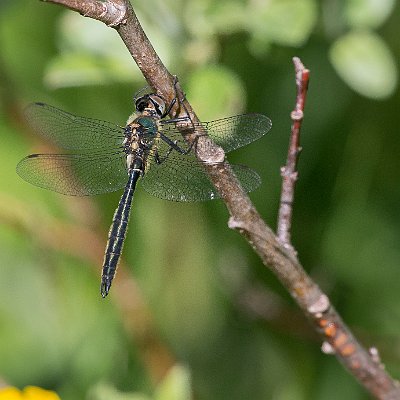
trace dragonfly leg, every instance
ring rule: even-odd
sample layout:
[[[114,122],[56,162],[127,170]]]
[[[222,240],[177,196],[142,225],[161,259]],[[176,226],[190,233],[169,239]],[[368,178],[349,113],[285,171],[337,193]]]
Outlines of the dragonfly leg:
[[[179,83],[178,77],[175,74],[174,76],[174,84],[175,92],[176,94],[175,99],[178,99],[180,108],[182,106],[187,116],[185,118],[189,119],[192,126],[193,127],[194,127],[194,123],[193,122],[190,114],[185,104],[186,96],[185,91],[184,93]],[[179,98],[179,93],[183,94],[182,95],[182,98]]]
[[[177,98],[175,97],[169,105],[167,109],[165,111],[161,117],[161,119],[166,117],[169,114],[176,102]]]
[[[175,114],[176,116],[180,110],[181,105],[183,105],[187,115],[189,115],[186,108],[183,103],[186,98],[186,95],[182,90],[179,84],[179,80],[177,76],[178,75],[173,75],[174,79],[174,84],[175,96],[161,117],[161,119],[167,117],[178,100],[179,105],[178,109]],[[178,98],[180,94],[182,94],[182,98]],[[174,121],[178,120],[174,118]]]
[[[181,148],[177,143],[177,140],[173,141],[166,136],[162,134],[161,133],[161,138],[170,146],[166,153],[161,157],[157,149],[154,153],[154,158],[157,164],[160,164],[164,162],[168,157],[173,150],[177,151],[178,152],[183,155],[187,155],[192,149],[194,147],[195,143],[193,143],[186,149]]]
[[[154,157],[156,164],[162,164],[168,157],[172,151],[173,149],[171,146],[166,153],[161,157],[157,150],[154,153]]]
[[[177,140],[173,141],[161,132],[160,133],[160,138],[166,143],[170,146],[169,154],[172,149],[177,151],[178,152],[183,155],[185,155],[189,154],[193,147],[195,146],[197,139],[192,143],[191,143],[187,149],[184,149],[177,144]]]

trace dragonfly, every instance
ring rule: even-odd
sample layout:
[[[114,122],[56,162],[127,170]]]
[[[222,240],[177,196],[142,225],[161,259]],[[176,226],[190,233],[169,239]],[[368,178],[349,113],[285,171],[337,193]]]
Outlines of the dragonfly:
[[[116,273],[126,235],[134,192],[139,178],[142,187],[150,194],[162,199],[181,202],[194,202],[220,198],[205,170],[205,164],[196,157],[195,145],[189,146],[182,134],[182,125],[186,126],[185,132],[201,129],[219,146],[227,153],[250,143],[260,138],[272,128],[271,120],[263,114],[244,114],[197,124],[193,123],[189,117],[167,118],[172,102],[167,108],[167,103],[158,93],[147,93],[135,98],[135,112],[129,118],[124,127],[105,121],[78,116],[41,102],[33,103],[26,108],[25,113],[28,124],[40,135],[66,151],[62,154],[31,154],[22,159],[17,165],[16,169],[19,176],[33,185],[63,194],[76,196],[95,195],[125,189],[114,214],[107,241],[102,269],[100,292],[103,299],[107,296]],[[230,165],[246,193],[255,189],[262,183],[259,175],[249,167],[241,165]]]

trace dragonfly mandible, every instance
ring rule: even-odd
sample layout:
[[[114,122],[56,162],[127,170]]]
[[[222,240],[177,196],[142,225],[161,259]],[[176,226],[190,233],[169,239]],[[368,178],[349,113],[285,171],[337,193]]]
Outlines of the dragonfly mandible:
[[[67,195],[94,195],[118,190],[124,188],[109,231],[102,270],[100,291],[103,298],[108,294],[115,275],[125,239],[132,201],[137,182],[140,178],[142,187],[149,193],[162,199],[187,202],[211,200],[219,197],[205,170],[203,163],[196,158],[194,146],[189,146],[182,135],[182,118],[174,120],[166,118],[168,109],[163,98],[155,93],[150,93],[141,96],[135,100],[135,113],[129,118],[125,127],[119,126],[108,122],[74,115],[44,103],[34,103],[28,106],[25,112],[28,123],[36,132],[69,152],[64,154],[31,154],[21,160],[17,166],[17,173],[26,181],[37,186]],[[201,127],[215,143],[223,148],[226,153],[248,144],[261,137],[269,131],[272,125],[269,118],[260,114],[244,114],[208,122],[201,122]],[[232,169],[246,192],[252,191],[260,185],[261,179],[254,170],[242,165],[232,165]],[[197,126],[187,117],[186,125],[195,130]]]

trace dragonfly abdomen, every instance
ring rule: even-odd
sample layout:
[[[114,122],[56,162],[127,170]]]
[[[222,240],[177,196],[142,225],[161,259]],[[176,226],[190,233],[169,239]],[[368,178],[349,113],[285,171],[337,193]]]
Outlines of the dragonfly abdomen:
[[[129,178],[124,191],[114,215],[112,223],[109,231],[108,240],[105,253],[102,271],[101,288],[101,294],[103,298],[106,297],[110,289],[112,281],[115,275],[126,234],[134,191],[135,189],[136,183],[140,175],[140,170],[131,170],[129,174]]]

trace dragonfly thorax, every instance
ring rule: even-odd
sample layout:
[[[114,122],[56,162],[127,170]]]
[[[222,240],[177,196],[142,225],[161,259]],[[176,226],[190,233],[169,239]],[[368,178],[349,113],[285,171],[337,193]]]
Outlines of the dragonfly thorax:
[[[144,158],[145,156],[151,148],[158,129],[157,118],[148,116],[140,116],[127,125],[125,129],[124,149],[127,157],[127,166],[128,170],[133,169],[142,169]]]
[[[144,135],[156,135],[156,134],[158,130],[158,118],[153,117],[149,116],[142,116],[133,121],[136,126],[136,128],[139,132],[139,134]]]

